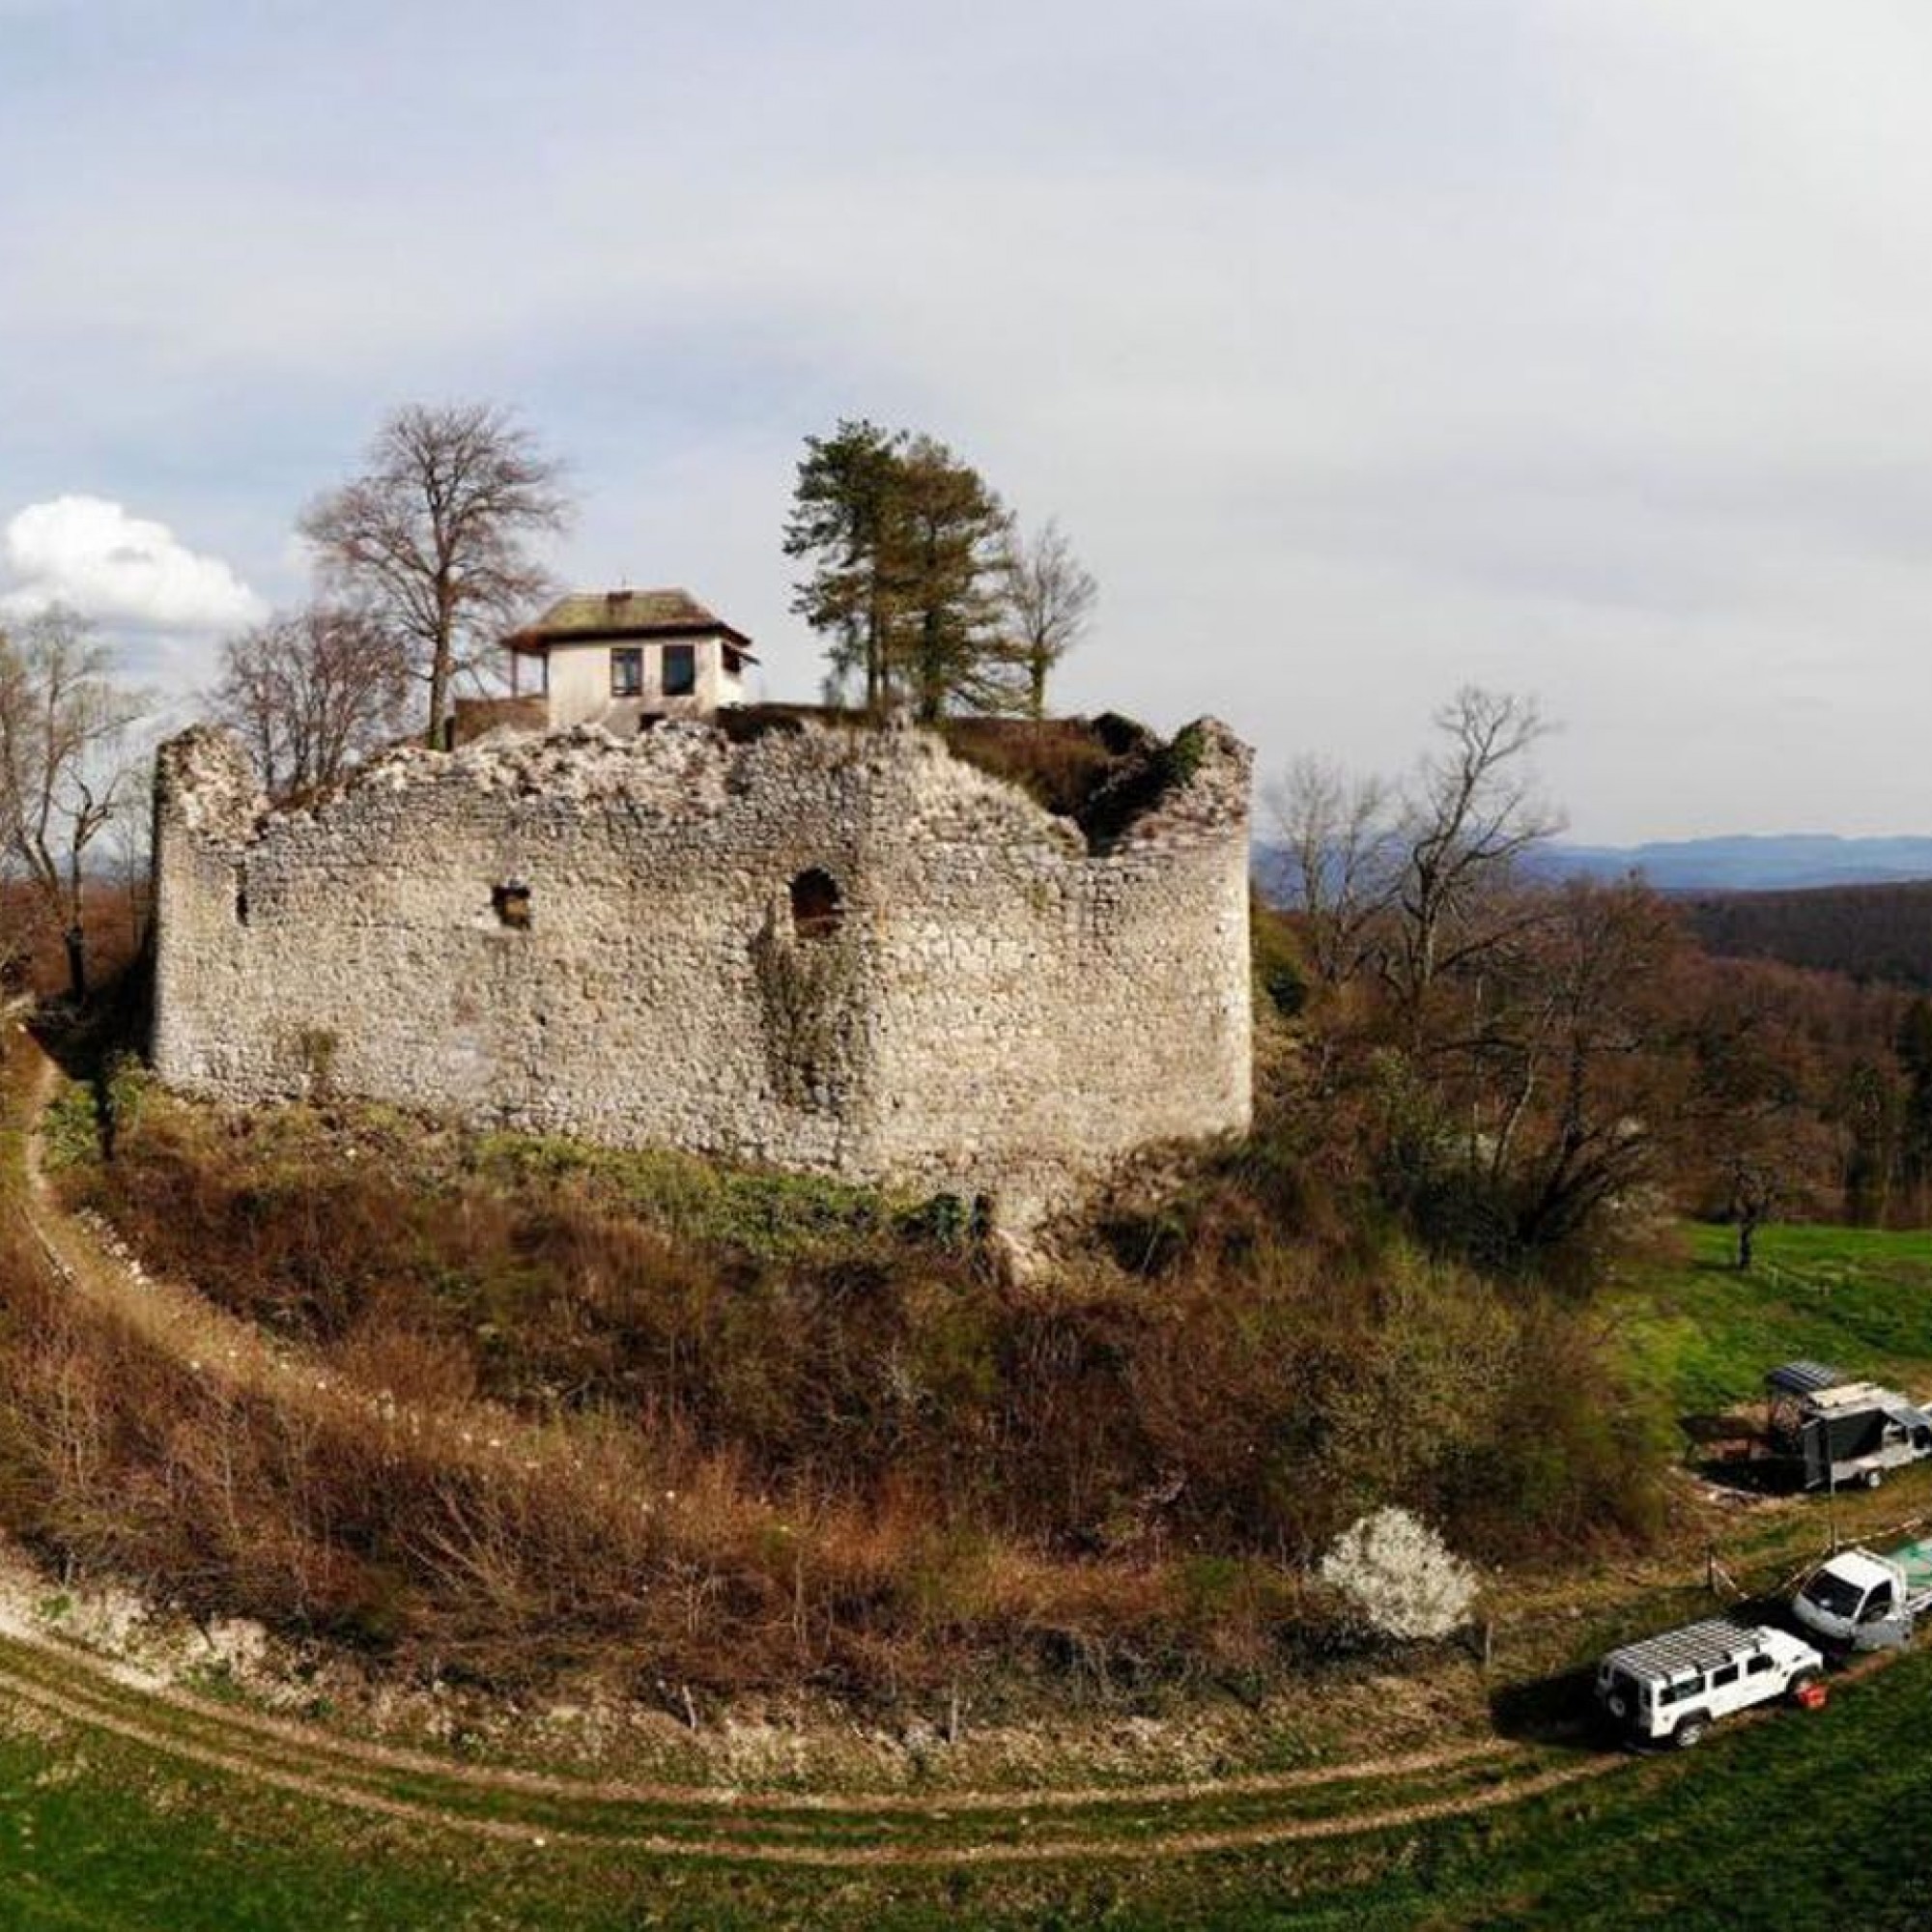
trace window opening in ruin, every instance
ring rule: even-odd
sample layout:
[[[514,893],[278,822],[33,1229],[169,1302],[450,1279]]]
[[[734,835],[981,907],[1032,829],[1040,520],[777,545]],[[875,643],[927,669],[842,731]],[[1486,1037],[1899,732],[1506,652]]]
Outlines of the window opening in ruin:
[[[235,915],[238,925],[246,926],[249,922],[248,896],[245,885],[242,885],[237,888],[235,895]]]
[[[842,895],[835,879],[821,868],[813,867],[798,873],[789,888],[795,933],[802,939],[825,939],[836,933],[842,923],[843,913]]]
[[[737,677],[741,674],[743,662],[742,653],[727,645],[723,649],[723,668],[726,676]]]
[[[531,894],[528,886],[517,881],[495,886],[492,895],[492,904],[500,923],[505,927],[521,930],[528,929],[531,923]]]
[[[696,650],[692,644],[666,644],[663,651],[663,692],[666,696],[688,696],[696,690]]]
[[[642,652],[640,648],[612,648],[611,655],[611,695],[614,697],[632,697],[639,696],[642,690]]]

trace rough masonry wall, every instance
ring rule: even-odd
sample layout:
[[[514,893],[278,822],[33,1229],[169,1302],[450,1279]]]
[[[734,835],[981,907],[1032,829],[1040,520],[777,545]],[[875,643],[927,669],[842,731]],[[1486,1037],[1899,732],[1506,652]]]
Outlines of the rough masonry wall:
[[[200,727],[163,746],[157,770],[156,1067],[166,1082],[245,1102],[329,1090],[457,1113],[472,1121],[632,1145],[660,1144],[871,1179],[993,1195],[1018,1223],[1140,1145],[1246,1127],[1250,1105],[1246,749],[1209,721],[1184,734],[1195,767],[1108,851],[917,729],[808,726],[734,746],[714,726],[668,723],[635,739],[492,737],[450,753],[403,749],[312,810],[262,813],[239,745]],[[837,917],[810,926],[830,880]]]

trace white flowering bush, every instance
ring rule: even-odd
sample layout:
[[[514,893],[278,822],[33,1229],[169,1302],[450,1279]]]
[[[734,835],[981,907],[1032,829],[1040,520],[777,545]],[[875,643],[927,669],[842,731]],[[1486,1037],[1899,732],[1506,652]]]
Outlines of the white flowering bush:
[[[1350,1599],[1375,1630],[1393,1638],[1412,1639],[1443,1636],[1466,1622],[1478,1586],[1475,1569],[1455,1554],[1427,1522],[1402,1508],[1386,1506],[1359,1520],[1337,1538],[1320,1564],[1321,1578]]]

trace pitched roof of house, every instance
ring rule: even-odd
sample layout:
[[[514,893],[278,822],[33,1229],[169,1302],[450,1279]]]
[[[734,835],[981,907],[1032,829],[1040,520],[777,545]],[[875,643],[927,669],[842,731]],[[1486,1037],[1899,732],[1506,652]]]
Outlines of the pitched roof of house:
[[[539,652],[554,644],[613,639],[707,635],[723,636],[750,657],[750,639],[680,588],[603,591],[566,594],[536,620],[503,640],[511,651]]]

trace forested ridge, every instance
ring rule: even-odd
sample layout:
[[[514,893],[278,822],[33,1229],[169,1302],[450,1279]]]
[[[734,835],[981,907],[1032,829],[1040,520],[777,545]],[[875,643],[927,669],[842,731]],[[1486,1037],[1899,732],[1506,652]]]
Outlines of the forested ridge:
[[[1684,902],[1692,928],[1709,952],[1722,956],[1763,958],[1921,990],[1932,989],[1932,880],[1769,892],[1697,895]]]

